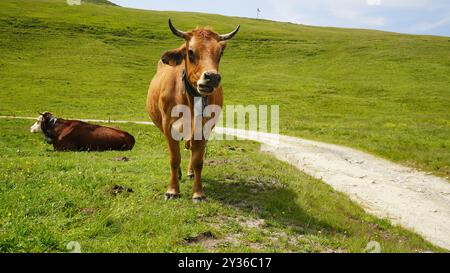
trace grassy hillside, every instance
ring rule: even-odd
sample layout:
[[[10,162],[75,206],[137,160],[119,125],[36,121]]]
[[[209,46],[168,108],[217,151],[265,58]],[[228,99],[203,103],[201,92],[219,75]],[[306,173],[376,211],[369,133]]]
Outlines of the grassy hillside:
[[[86,4],[70,8],[63,0],[20,1],[6,0],[0,2],[0,101],[0,115],[30,115],[46,109],[68,116],[146,120],[145,103],[146,91],[162,52],[180,45],[181,41],[172,36],[166,25],[167,17],[171,16],[181,29],[190,29],[200,25],[211,25],[219,32],[228,32],[238,24],[242,24],[242,32],[231,43],[222,64],[226,102],[230,104],[281,104],[281,133],[348,145],[447,177],[450,171],[450,37],[415,36],[373,31],[313,27],[290,24],[204,14],[143,11],[103,5]]]
[[[181,42],[170,33],[166,25],[167,17],[171,17],[180,29],[190,29],[197,26],[210,25],[220,32],[228,32],[238,24],[242,25],[241,33],[231,43],[221,65],[227,104],[280,104],[282,133],[352,146],[409,165],[447,177],[450,171],[450,37],[415,36],[373,31],[314,27],[206,14],[144,11],[103,5],[86,4],[70,8],[61,0],[2,0],[0,6],[0,115],[34,115],[37,111],[50,110],[66,116],[147,120],[144,104],[148,85],[155,71],[157,62],[163,51],[179,46]]]
[[[82,0],[83,3],[89,3],[101,5],[106,5],[117,6],[116,4],[106,0]]]

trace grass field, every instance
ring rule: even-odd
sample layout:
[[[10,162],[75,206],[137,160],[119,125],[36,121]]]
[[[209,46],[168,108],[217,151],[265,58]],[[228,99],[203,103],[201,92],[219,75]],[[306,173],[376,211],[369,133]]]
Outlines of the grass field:
[[[63,0],[2,0],[0,4],[0,115],[34,115],[38,111],[51,110],[60,115],[77,117],[146,120],[145,101],[148,85],[155,71],[157,62],[164,51],[178,46],[182,43],[169,32],[166,21],[169,15],[180,29],[191,29],[197,26],[210,25],[220,32],[229,32],[238,24],[243,25],[240,34],[230,43],[221,65],[227,104],[280,104],[281,133],[352,146],[447,178],[450,171],[450,37],[414,36],[374,31],[312,27],[290,24],[204,14],[143,11],[103,5],[87,4],[70,8]]]
[[[348,145],[443,176],[448,176],[450,159],[450,100],[450,38],[402,35],[375,31],[322,28],[205,14],[143,11],[104,5],[86,4],[71,8],[61,0],[2,0],[0,6],[0,115],[36,116],[38,111],[50,110],[59,116],[81,118],[146,120],[145,101],[148,86],[162,52],[182,44],[167,30],[166,21],[169,15],[180,29],[188,29],[200,25],[212,25],[219,32],[229,32],[238,24],[242,24],[242,32],[230,43],[222,63],[226,104],[280,104],[281,133]],[[324,184],[269,156],[259,153],[257,144],[248,142],[212,142],[208,152],[208,162],[205,171],[205,187],[211,202],[194,207],[190,199],[190,182],[183,186],[183,199],[164,203],[162,195],[167,188],[169,168],[164,140],[155,128],[129,125],[123,126],[137,137],[136,150],[126,153],[52,153],[40,136],[28,134],[30,121],[0,120],[0,252],[61,252],[69,241],[80,241],[83,250],[92,252],[241,251],[295,252],[338,251],[362,252],[370,240],[379,241],[386,252],[440,251],[413,234],[367,215],[356,205]],[[111,188],[117,185],[132,188],[134,193],[111,194]],[[130,162],[117,162],[113,158],[129,156]]]
[[[29,134],[30,121],[0,120],[2,152],[0,156],[0,252],[65,252],[67,243],[77,240],[85,252],[196,252],[201,251],[226,252],[362,252],[370,240],[380,241],[384,252],[440,251],[418,236],[364,213],[362,209],[342,194],[336,192],[323,183],[299,172],[294,168],[284,163],[278,162],[271,156],[259,153],[259,144],[239,141],[212,142],[208,148],[204,184],[210,202],[194,206],[191,200],[191,180],[182,185],[182,199],[171,202],[164,201],[163,194],[167,188],[169,171],[166,146],[163,138],[155,127],[132,125],[120,125],[136,136],[138,144],[132,152],[84,153],[54,153],[41,136]],[[134,191],[117,193],[117,185]],[[113,160],[125,156],[131,161],[125,162]],[[183,169],[187,167],[184,160]]]

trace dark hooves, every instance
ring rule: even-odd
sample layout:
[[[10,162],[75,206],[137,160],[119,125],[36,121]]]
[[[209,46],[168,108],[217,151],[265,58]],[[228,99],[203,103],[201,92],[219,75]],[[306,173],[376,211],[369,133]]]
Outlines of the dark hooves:
[[[181,197],[179,196],[181,195],[177,194],[166,193],[165,195],[165,199],[166,201],[171,200],[179,199]]]
[[[190,180],[194,179],[195,175],[194,177],[194,174],[188,174],[187,177],[188,180]]]
[[[207,202],[208,200],[207,198],[203,196],[204,197],[199,197],[193,198],[193,201],[195,204]]]

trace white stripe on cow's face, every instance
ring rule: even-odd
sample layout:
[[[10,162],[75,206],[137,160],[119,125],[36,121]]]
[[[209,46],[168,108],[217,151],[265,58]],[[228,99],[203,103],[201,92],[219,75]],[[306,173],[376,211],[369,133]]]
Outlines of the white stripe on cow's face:
[[[37,120],[30,129],[30,132],[33,133],[38,133],[42,132],[42,125],[43,119],[44,119],[42,115],[40,116],[39,116]]]

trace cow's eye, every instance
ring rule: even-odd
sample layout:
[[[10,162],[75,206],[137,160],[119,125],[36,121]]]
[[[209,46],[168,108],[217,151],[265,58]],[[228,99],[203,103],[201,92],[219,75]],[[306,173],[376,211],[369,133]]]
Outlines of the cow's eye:
[[[195,54],[193,50],[191,48],[188,53],[189,55],[189,59],[192,61],[196,60],[195,59]]]

